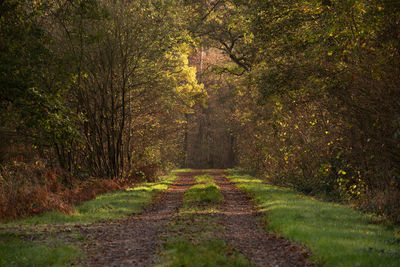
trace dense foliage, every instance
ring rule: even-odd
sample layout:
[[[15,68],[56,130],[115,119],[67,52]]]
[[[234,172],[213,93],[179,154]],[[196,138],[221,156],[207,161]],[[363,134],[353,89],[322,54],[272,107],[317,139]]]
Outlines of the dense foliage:
[[[398,79],[400,72],[400,7],[393,1],[340,1],[231,1],[232,6],[243,11],[229,20],[242,22],[228,26],[228,32],[236,34],[239,45],[232,49],[236,56],[244,55],[246,74],[238,80],[236,95],[236,112],[233,117],[233,122],[236,127],[237,151],[242,165],[262,173],[272,182],[294,187],[308,193],[323,193],[335,199],[355,201],[365,208],[377,211],[399,221],[400,171],[399,166],[399,135],[400,93]]]
[[[283,1],[277,0],[137,1],[51,0],[43,1],[12,0],[0,2],[0,155],[3,162],[20,157],[30,160],[42,159],[49,166],[59,166],[80,178],[98,177],[119,178],[151,172],[158,166],[184,165],[194,167],[214,168],[231,166],[235,163],[262,174],[271,182],[294,187],[310,194],[322,194],[336,200],[352,201],[369,210],[373,210],[399,221],[400,177],[400,83],[400,7],[394,0],[331,0]]]
[[[81,176],[119,177],[130,175],[132,171],[154,165],[165,165],[178,159],[172,155],[181,147],[180,135],[174,135],[183,127],[179,122],[201,94],[201,89],[196,80],[194,68],[188,66],[187,58],[193,42],[185,29],[183,6],[164,4],[160,1],[93,1],[87,0],[65,1],[30,1],[15,0],[1,2],[1,115],[2,139],[7,140],[2,146],[5,159],[10,158],[9,143],[21,140],[36,149],[25,154],[39,154],[50,162]]]
[[[137,181],[154,179],[159,170],[179,164],[182,160],[185,115],[191,111],[194,104],[205,95],[197,81],[195,68],[189,66],[188,58],[196,43],[186,31],[188,9],[180,3],[175,4],[163,1],[53,0],[9,0],[0,2],[0,192],[1,218],[15,218],[54,209],[68,211],[69,206],[94,197],[99,193],[118,189]]]

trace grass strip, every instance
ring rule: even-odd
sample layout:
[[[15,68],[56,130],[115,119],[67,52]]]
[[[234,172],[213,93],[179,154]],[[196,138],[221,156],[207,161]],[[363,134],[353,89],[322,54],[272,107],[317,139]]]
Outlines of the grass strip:
[[[121,219],[132,213],[140,212],[145,206],[150,204],[155,194],[166,190],[172,184],[176,177],[174,171],[171,175],[160,177],[158,182],[141,184],[124,191],[111,193],[100,195],[93,200],[84,203],[76,208],[75,212],[71,214],[65,214],[58,212],[51,212],[47,213],[42,216],[36,216],[13,222],[0,224],[0,266],[68,266],[84,258],[77,245],[66,245],[62,235],[56,234],[57,226],[64,225],[71,225],[92,223],[97,221]],[[75,239],[74,244],[81,242],[84,238],[72,228],[67,227],[67,239]],[[29,241],[31,236],[39,237],[37,241]]]
[[[307,245],[312,251],[314,258],[326,266],[399,266],[400,260],[400,233],[398,229],[389,229],[383,225],[373,224],[374,216],[366,214],[343,205],[319,201],[307,196],[302,195],[290,189],[273,186],[265,183],[260,179],[246,175],[234,170],[230,170],[229,179],[236,183],[240,189],[253,196],[260,210],[264,215],[265,222],[269,230],[280,233],[287,238]]]
[[[218,220],[216,206],[223,200],[223,196],[211,176],[205,176],[203,175],[194,177],[199,184],[193,186],[185,192],[183,206],[179,211],[172,222],[167,225],[168,235],[163,237],[165,241],[163,249],[160,253],[159,266],[230,266],[251,266],[245,257],[223,241],[216,238],[223,229]]]
[[[172,184],[176,177],[175,175],[161,176],[158,181],[151,183],[143,183],[123,191],[108,193],[100,195],[94,199],[86,202],[81,205],[76,207],[75,212],[68,214],[55,211],[49,212],[41,216],[34,216],[21,220],[3,224],[3,226],[28,225],[49,224],[86,224],[99,221],[121,219],[133,213],[140,212],[146,205],[150,204],[155,194],[167,190],[170,184]]]
[[[196,183],[214,183],[214,180],[212,176],[207,174],[203,174],[205,175],[201,175],[195,176]]]
[[[223,196],[218,188],[214,182],[209,182],[207,183],[203,183],[192,186],[190,189],[185,192],[184,197],[184,205],[194,206],[197,205],[216,204],[220,202],[223,198]]]

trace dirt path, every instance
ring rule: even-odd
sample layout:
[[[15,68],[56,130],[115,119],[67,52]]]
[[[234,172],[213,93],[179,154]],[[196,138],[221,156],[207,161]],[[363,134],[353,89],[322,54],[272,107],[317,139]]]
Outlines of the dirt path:
[[[194,184],[194,176],[205,172],[199,171],[181,173],[178,178],[168,191],[158,197],[148,209],[125,220],[116,221],[93,224],[82,228],[82,234],[87,237],[86,248],[91,266],[150,266],[154,265],[158,249],[162,247],[160,235],[164,232],[166,224],[172,220],[182,205],[183,193]],[[212,174],[224,197],[224,202],[218,207],[219,213],[212,216],[220,216],[220,223],[225,230],[214,233],[216,238],[222,239],[227,243],[232,245],[252,262],[256,266],[312,266],[307,260],[307,252],[302,248],[284,239],[265,232],[257,220],[257,211],[246,195],[237,189],[235,185],[225,178],[223,171],[211,171]]]
[[[193,176],[199,174],[195,172],[187,172],[180,175],[174,184],[170,187],[168,191],[157,198],[150,207],[141,213],[133,216],[126,220],[100,223],[90,225],[82,229],[82,233],[86,236],[87,242],[86,249],[88,252],[90,266],[151,266],[153,258],[160,243],[159,234],[165,225],[176,213],[182,204],[183,193],[193,184]]]
[[[237,187],[225,177],[223,171],[214,171],[212,174],[224,197],[223,203],[219,208],[221,219],[221,224],[224,226],[225,230],[222,234],[223,239],[234,246],[252,262],[256,266],[313,266],[307,260],[308,254],[306,250],[300,246],[292,243],[283,238],[277,238],[275,235],[267,233],[258,222],[257,217],[257,212],[253,204],[245,194],[236,188]]]

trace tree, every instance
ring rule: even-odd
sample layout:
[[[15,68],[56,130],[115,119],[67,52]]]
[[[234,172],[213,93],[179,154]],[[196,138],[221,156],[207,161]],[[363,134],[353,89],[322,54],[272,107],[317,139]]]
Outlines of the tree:
[[[4,146],[8,146],[10,142],[15,142],[24,140],[42,149],[50,146],[55,143],[64,143],[77,136],[73,120],[70,116],[69,110],[64,107],[64,102],[60,95],[64,92],[70,73],[65,71],[64,67],[66,62],[49,48],[52,39],[41,22],[47,18],[48,7],[39,2],[33,5],[22,1],[1,1],[0,28],[0,85],[0,125],[4,139]]]

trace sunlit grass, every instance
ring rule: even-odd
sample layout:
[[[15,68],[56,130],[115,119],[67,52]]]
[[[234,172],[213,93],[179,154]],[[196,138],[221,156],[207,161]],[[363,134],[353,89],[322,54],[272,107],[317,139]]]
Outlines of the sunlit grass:
[[[214,182],[210,182],[206,183],[203,183],[192,186],[190,189],[185,192],[184,197],[184,203],[192,205],[199,204],[215,204],[219,202],[223,199],[223,195],[221,193],[219,189]]]
[[[175,178],[174,174],[169,176],[161,177],[158,182],[141,184],[124,191],[111,193],[100,195],[94,199],[84,203],[76,208],[75,212],[71,214],[66,214],[58,212],[51,212],[47,213],[42,216],[36,216],[22,220],[0,225],[0,266],[67,266],[74,263],[78,257],[84,257],[80,254],[80,250],[77,246],[63,244],[63,240],[60,236],[55,234],[56,226],[65,225],[85,224],[98,221],[122,219],[133,213],[140,212],[145,206],[150,204],[154,195],[159,192],[166,190]],[[24,240],[19,236],[26,235],[28,236],[32,234],[37,235],[41,235],[45,234],[42,241],[38,242],[33,242]],[[74,238],[79,242],[81,237],[72,227],[68,229],[68,237],[78,236]]]
[[[196,183],[210,183],[214,182],[214,180],[212,176],[207,174],[203,174],[205,175],[199,175],[195,177]]]
[[[140,212],[144,207],[150,203],[154,194],[166,190],[176,177],[174,176],[165,176],[160,178],[160,181],[152,183],[144,183],[133,187],[124,191],[108,193],[97,196],[95,199],[88,201],[77,207],[73,213],[69,214],[53,211],[40,216],[34,216],[18,221],[5,224],[5,226],[27,224],[66,224],[64,223],[75,224],[77,223],[82,224],[91,223],[99,221],[123,218],[133,213]]]
[[[260,179],[230,171],[229,178],[237,184],[239,188],[247,192],[253,196],[260,209],[265,215],[264,219],[268,228],[273,231],[277,232],[288,238],[305,244],[312,250],[313,256],[326,266],[399,266],[400,260],[400,237],[395,229],[390,230],[381,225],[371,223],[373,217],[343,205],[319,201],[307,196],[302,195],[292,190],[273,186],[263,183]]]
[[[176,174],[182,173],[185,172],[189,172],[193,170],[191,169],[185,168],[187,169],[175,169],[170,172],[170,173],[175,175]]]

